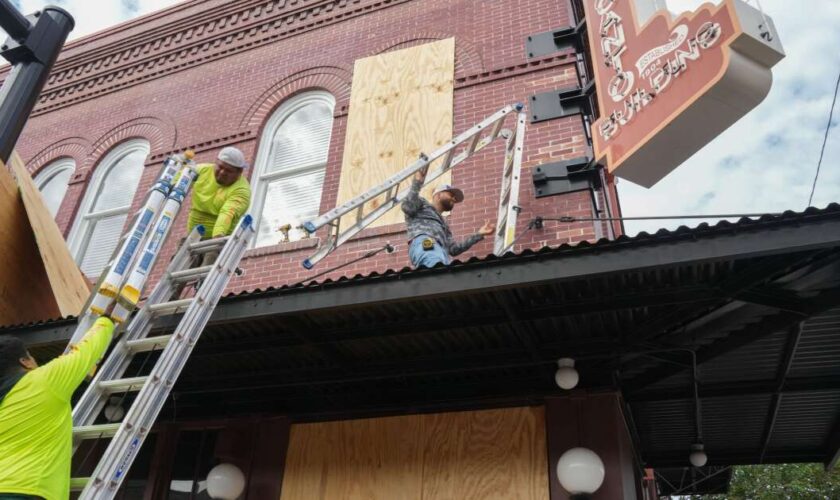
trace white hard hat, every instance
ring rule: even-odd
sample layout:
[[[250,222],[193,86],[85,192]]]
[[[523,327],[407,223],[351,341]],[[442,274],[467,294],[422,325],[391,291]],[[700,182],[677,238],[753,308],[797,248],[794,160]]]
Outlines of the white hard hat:
[[[217,156],[218,160],[236,168],[244,169],[248,167],[244,154],[237,148],[228,146],[222,149]]]

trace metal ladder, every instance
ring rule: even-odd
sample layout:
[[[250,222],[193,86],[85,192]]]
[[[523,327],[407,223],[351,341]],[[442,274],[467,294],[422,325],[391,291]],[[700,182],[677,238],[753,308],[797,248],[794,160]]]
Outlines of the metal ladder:
[[[325,226],[329,226],[329,233],[321,242],[313,255],[303,261],[303,266],[309,269],[388,211],[397,206],[408,193],[410,187],[400,190],[400,185],[418,171],[426,168],[437,160],[441,160],[436,168],[426,174],[424,186],[433,181],[491,143],[500,136],[507,137],[507,141],[497,229],[493,253],[500,255],[510,250],[516,225],[520,172],[526,120],[522,103],[506,106],[456,137],[429,155],[420,154],[420,158],[379,185],[314,219],[303,224],[302,228],[310,234]],[[505,119],[515,111],[517,115],[516,133],[502,129]],[[347,229],[341,229],[341,218],[355,211],[355,220]],[[386,200],[371,210],[366,210],[368,203],[385,193]]]
[[[494,254],[500,256],[511,250],[516,238],[516,222],[520,211],[519,202],[519,192],[526,120],[526,114],[521,112],[517,116],[517,120],[513,135],[507,137],[506,151],[503,171],[494,245]]]
[[[176,253],[163,276],[138,312],[127,323],[125,332],[115,345],[73,411],[74,451],[82,439],[113,438],[90,478],[74,478],[70,483],[77,489],[83,489],[79,499],[113,499],[149,432],[227,285],[255,233],[251,216],[246,214],[230,237],[200,241],[202,230],[195,227]],[[112,394],[126,394],[139,391],[121,423],[95,423]],[[149,375],[125,377],[126,371],[137,353],[162,350]],[[184,314],[172,334],[149,337],[157,319],[180,314]],[[220,254],[214,264],[196,268],[189,268],[194,256],[220,249]],[[191,298],[170,300],[181,286],[202,279],[196,295]]]

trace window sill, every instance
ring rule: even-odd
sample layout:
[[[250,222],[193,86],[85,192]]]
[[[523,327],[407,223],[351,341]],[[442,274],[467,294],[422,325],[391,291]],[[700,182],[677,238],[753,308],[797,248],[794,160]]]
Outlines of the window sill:
[[[388,235],[400,234],[401,232],[404,236],[406,232],[406,227],[405,223],[397,223],[373,228],[365,229],[348,241],[358,241],[371,238],[375,238]]]
[[[293,252],[306,249],[311,249],[317,247],[320,242],[320,238],[315,237],[299,240],[294,242],[282,243],[247,250],[243,258],[258,257]],[[404,223],[397,223],[384,226],[364,230],[349,240],[349,242],[353,242],[376,238],[384,236],[401,234],[405,236],[406,228]]]
[[[314,248],[318,246],[320,239],[316,237],[312,238],[303,239],[293,242],[287,242],[261,247],[250,249],[246,251],[244,258],[255,257],[259,257],[276,254],[292,252],[304,249]]]

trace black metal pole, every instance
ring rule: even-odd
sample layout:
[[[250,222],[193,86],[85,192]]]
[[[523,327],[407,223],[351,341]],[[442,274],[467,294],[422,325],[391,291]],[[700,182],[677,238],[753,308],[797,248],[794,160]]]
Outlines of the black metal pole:
[[[50,71],[69,33],[73,28],[75,23],[73,17],[66,11],[58,7],[49,6],[27,18],[22,17],[7,0],[0,0],[0,24],[9,32],[10,36],[3,45],[1,53],[13,66],[0,91],[0,160],[7,162],[46,81]]]
[[[21,41],[25,39],[28,34],[31,27],[30,23],[14,6],[9,0],[0,0],[0,26],[6,31],[8,35],[17,40]]]

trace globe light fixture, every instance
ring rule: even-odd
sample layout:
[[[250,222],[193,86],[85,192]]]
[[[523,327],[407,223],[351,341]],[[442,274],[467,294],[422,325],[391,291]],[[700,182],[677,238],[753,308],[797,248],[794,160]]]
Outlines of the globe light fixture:
[[[224,463],[216,466],[208,473],[207,480],[207,493],[211,498],[221,500],[236,500],[243,493],[245,486],[245,478],[243,472],[235,465],[228,463]]]
[[[708,457],[704,450],[704,445],[700,442],[691,445],[691,451],[689,457],[690,463],[695,467],[701,467],[705,465],[708,461]]]
[[[116,397],[109,398],[109,404],[105,408],[103,413],[106,419],[110,422],[117,422],[121,421],[125,414],[125,410],[120,404],[120,398]]]
[[[575,363],[574,359],[570,358],[560,358],[557,363],[558,365],[558,369],[555,375],[555,383],[561,388],[565,390],[570,390],[576,387],[579,381],[579,375],[577,371],[574,367]]]
[[[590,498],[600,487],[603,483],[605,475],[605,467],[603,462],[595,452],[589,449],[581,447],[577,447],[567,450],[558,460],[556,471],[558,479],[562,487],[571,494],[571,498],[575,500],[582,500]]]

